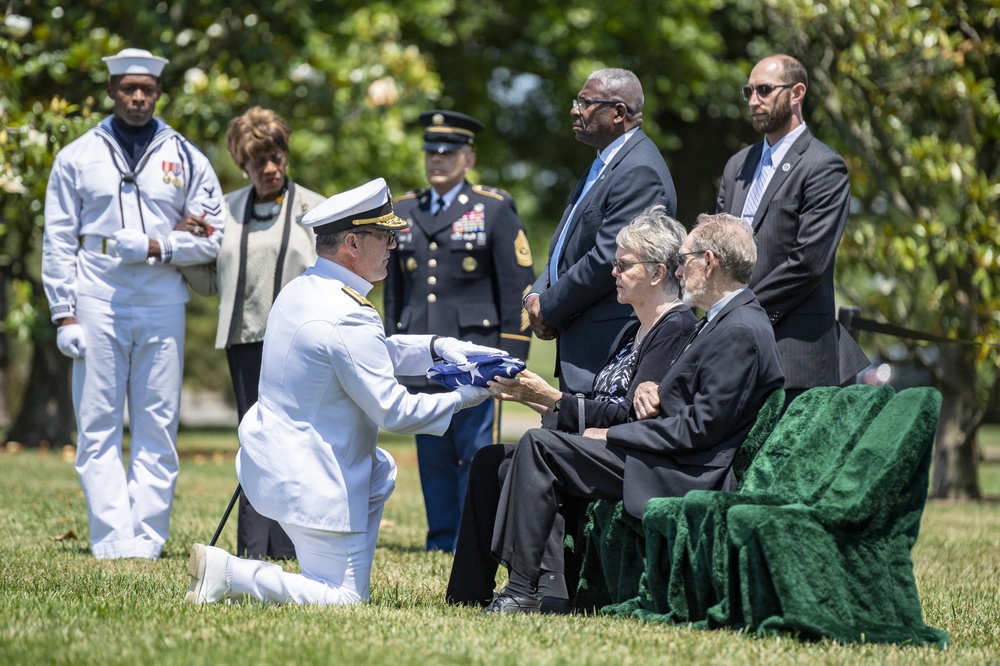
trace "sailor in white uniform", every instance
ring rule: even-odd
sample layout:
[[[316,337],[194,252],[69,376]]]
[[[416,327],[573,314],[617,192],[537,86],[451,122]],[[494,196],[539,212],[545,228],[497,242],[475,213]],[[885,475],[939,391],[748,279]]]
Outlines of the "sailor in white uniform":
[[[391,455],[376,446],[379,428],[402,434],[443,434],[457,411],[480,404],[491,394],[485,389],[464,385],[450,393],[409,393],[393,375],[421,375],[439,358],[462,364],[468,355],[498,351],[451,338],[426,335],[399,335],[386,338],[380,316],[366,297],[374,282],[384,279],[396,230],[407,224],[395,215],[386,182],[381,178],[330,198],[304,215],[302,225],[316,229],[317,262],[281,290],[271,310],[265,331],[259,399],[244,417],[239,430],[241,447],[237,457],[237,471],[244,493],[258,512],[279,522],[294,544],[302,574],[287,573],[277,564],[237,558],[218,548],[195,543],[189,563],[191,586],[185,599],[195,604],[249,598],[271,603],[351,604],[369,600],[371,569],[383,506],[395,487],[396,467]]]
[[[159,77],[167,60],[138,49],[127,49],[107,59],[110,77],[106,92],[114,101],[114,114],[57,153],[46,191],[42,273],[60,351],[73,359],[72,386],[78,433],[76,467],[88,507],[91,551],[97,558],[158,558],[168,535],[171,507],[178,470],[176,440],[183,362],[185,304],[189,298],[183,271],[192,279],[217,257],[222,236],[223,204],[220,184],[207,158],[190,142],[153,115],[161,92]],[[129,408],[131,440],[129,468],[123,470],[122,437],[126,396]]]

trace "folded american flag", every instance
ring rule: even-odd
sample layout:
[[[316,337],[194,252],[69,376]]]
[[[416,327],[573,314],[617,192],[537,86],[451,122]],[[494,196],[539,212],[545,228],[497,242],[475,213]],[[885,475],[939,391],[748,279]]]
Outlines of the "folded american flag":
[[[428,369],[426,376],[430,379],[442,385],[452,389],[460,385],[472,385],[485,388],[488,381],[492,380],[496,376],[513,377],[526,368],[525,362],[517,358],[507,356],[485,355],[469,355],[467,363],[459,365],[443,362],[435,365]]]

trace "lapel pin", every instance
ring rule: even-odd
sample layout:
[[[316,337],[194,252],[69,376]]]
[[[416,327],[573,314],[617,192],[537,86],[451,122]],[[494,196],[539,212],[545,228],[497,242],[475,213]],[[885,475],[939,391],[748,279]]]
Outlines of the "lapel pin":
[[[784,163],[782,166],[782,172],[786,172],[790,171],[791,167],[792,166],[788,163]]]

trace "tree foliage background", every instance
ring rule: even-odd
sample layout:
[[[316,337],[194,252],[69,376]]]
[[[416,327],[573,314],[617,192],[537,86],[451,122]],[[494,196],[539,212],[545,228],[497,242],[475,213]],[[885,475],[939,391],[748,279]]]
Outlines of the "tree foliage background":
[[[389,3],[340,0],[278,0],[265,6],[236,6],[221,0],[166,0],[140,8],[121,0],[8,0],[0,36],[5,55],[0,67],[0,279],[0,314],[5,324],[0,340],[0,423],[10,422],[8,437],[57,443],[71,438],[72,414],[59,383],[68,368],[56,351],[38,276],[44,185],[55,152],[110,111],[101,57],[131,45],[170,57],[159,114],[209,154],[227,191],[245,184],[223,147],[226,123],[253,103],[275,108],[293,126],[290,175],[308,187],[329,194],[383,175],[396,193],[424,185],[418,113],[431,107],[456,108],[480,118],[488,129],[477,142],[479,182],[505,187],[515,196],[540,268],[549,238],[590,150],[571,139],[569,104],[590,71],[605,65],[634,69],[647,91],[643,126],[664,152],[678,188],[682,222],[712,209],[724,160],[755,139],[738,92],[754,60],[773,51],[786,51],[802,59],[812,75],[806,118],[813,132],[842,151],[850,166],[856,205],[838,260],[838,278],[847,300],[898,324],[968,339],[998,339],[997,202],[997,101],[991,74],[997,71],[997,10],[987,2],[832,0],[828,2],[700,0],[571,3],[567,2],[408,0]],[[913,349],[947,397],[937,470],[945,474],[935,492],[976,496],[974,432],[996,396],[996,355],[981,347]],[[229,389],[224,356],[212,348],[215,300],[196,299],[189,310],[186,381],[202,387]],[[863,340],[878,348],[890,341]]]

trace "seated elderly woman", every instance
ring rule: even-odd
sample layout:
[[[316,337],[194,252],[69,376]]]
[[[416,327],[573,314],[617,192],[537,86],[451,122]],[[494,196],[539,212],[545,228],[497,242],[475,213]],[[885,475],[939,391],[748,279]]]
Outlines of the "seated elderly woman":
[[[495,378],[489,385],[501,399],[521,402],[541,413],[544,428],[582,434],[586,428],[606,428],[632,419],[654,416],[657,407],[634,394],[637,386],[646,381],[658,382],[692,335],[696,321],[691,309],[680,300],[675,256],[686,237],[685,227],[667,215],[664,205],[648,207],[619,232],[613,271],[619,302],[633,305],[638,321],[624,329],[610,359],[595,378],[593,391],[587,396],[564,393],[546,383],[542,378],[527,369],[514,378]],[[455,604],[486,605],[492,598],[498,565],[491,552],[493,528],[503,482],[515,445],[500,445],[483,448],[473,460],[447,595],[448,601]],[[539,582],[540,595],[556,601],[553,610],[569,610],[565,576],[555,572]]]

